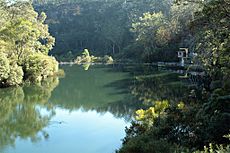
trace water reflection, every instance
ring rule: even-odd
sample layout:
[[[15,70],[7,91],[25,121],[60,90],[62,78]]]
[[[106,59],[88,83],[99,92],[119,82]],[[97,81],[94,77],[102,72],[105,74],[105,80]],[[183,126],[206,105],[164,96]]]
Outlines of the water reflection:
[[[61,79],[58,88],[55,89],[52,95],[51,100],[55,105],[65,108],[71,111],[76,110],[81,108],[84,111],[95,110],[99,113],[111,112],[114,116],[121,117],[125,117],[130,116],[131,112],[128,106],[128,98],[130,102],[131,95],[122,84],[124,83],[121,81],[130,77],[129,73],[121,72],[115,72],[110,70],[113,69],[109,66],[96,65],[92,65],[88,71],[84,71],[80,66],[74,65],[72,66],[62,66],[65,70],[66,74],[65,78]],[[117,88],[118,86],[122,86],[122,88]]]
[[[164,71],[159,71],[156,67],[143,65],[138,66],[122,65],[110,65],[106,66],[100,65],[93,65],[86,71],[80,66],[75,65],[69,66],[64,64],[63,68],[66,74],[64,78],[50,78],[38,85],[27,85],[16,88],[0,89],[0,152],[7,147],[15,145],[18,152],[24,152],[23,147],[35,152],[47,152],[47,148],[50,153],[54,152],[56,153],[61,152],[62,148],[67,147],[72,151],[86,152],[87,145],[80,144],[81,141],[89,144],[93,148],[87,152],[94,152],[99,150],[109,152],[118,148],[121,141],[125,134],[124,130],[127,123],[132,117],[133,112],[137,109],[153,105],[154,101],[167,99],[171,102],[179,102],[186,94],[187,88],[178,78],[178,74]],[[33,142],[41,142],[43,147],[35,147],[22,142],[21,139],[25,140],[29,139]],[[57,141],[63,145],[56,146]],[[44,139],[50,139],[45,144]],[[74,150],[77,144],[79,150]],[[6,153],[15,152],[15,150],[11,150]],[[50,148],[45,145],[51,143]],[[69,140],[67,144],[63,140]],[[92,143],[91,139],[97,141]],[[19,146],[23,146],[20,151]],[[52,149],[54,145],[57,149]]]
[[[58,78],[51,78],[39,85],[28,86],[13,88],[1,89],[0,92],[0,149],[2,149],[8,145],[14,146],[15,142],[17,138],[25,139],[29,139],[33,142],[36,142],[48,136],[47,132],[42,129],[48,125],[50,120],[54,114],[52,107],[52,105],[48,103],[49,98],[53,89],[58,85]],[[41,109],[46,109],[46,114],[41,114]],[[38,132],[43,133],[39,137]]]
[[[132,110],[125,106],[124,100],[128,98],[128,94],[111,86],[106,86],[115,81],[121,80],[129,76],[127,73],[119,72],[108,73],[108,67],[95,67],[86,71],[78,66],[66,66],[64,68],[66,72],[66,78],[50,78],[41,84],[33,85],[25,85],[22,87],[14,88],[0,89],[0,152],[5,151],[9,153],[14,152],[24,152],[24,147],[41,152],[41,150],[29,143],[31,142],[44,144],[44,140],[50,138],[49,142],[54,142],[54,144],[60,140],[64,139],[58,139],[60,133],[66,139],[74,141],[71,143],[78,141],[76,137],[69,137],[68,132],[80,132],[82,138],[90,142],[91,138],[97,139],[101,139],[94,145],[96,150],[100,146],[100,150],[111,151],[117,149],[121,143],[121,139],[125,136],[124,127],[129,124],[123,120],[130,120]],[[110,136],[117,139],[106,140],[109,145],[105,145],[105,140],[99,135]],[[57,133],[53,133],[55,126],[59,129]],[[68,122],[69,127],[65,129],[65,124],[60,124]],[[8,146],[15,146],[16,150],[10,147]],[[58,150],[53,149],[52,152],[58,152]],[[66,144],[61,147],[65,147],[70,144]],[[70,116],[71,120],[67,121]],[[88,125],[93,128],[89,129]],[[84,133],[85,129],[88,134]],[[57,136],[57,140],[53,138]],[[100,130],[104,128],[103,132]],[[76,144],[70,147],[76,146]],[[92,150],[88,152],[94,152]],[[99,127],[95,125],[100,125]]]
[[[178,79],[178,74],[174,73],[173,73],[163,72],[165,73],[146,75],[148,76],[137,76],[135,79],[135,85],[131,86],[131,91],[133,95],[134,95],[141,101],[146,105],[153,105],[155,101],[169,100],[171,103],[175,103],[181,101],[185,94],[188,90],[187,86],[180,81]]]
[[[116,88],[116,90],[131,94],[127,100],[125,100],[125,104],[130,108],[134,108],[131,110],[135,110],[139,108],[148,107],[154,105],[155,101],[167,100],[171,103],[177,103],[184,100],[188,95],[191,87],[188,83],[181,81],[179,77],[181,74],[176,71],[168,70],[159,70],[158,67],[151,65],[125,65],[127,66],[121,65],[117,65],[119,66],[113,67],[113,71],[117,71],[128,72],[131,77],[124,79],[115,81],[107,85]],[[118,103],[122,105],[122,102]]]

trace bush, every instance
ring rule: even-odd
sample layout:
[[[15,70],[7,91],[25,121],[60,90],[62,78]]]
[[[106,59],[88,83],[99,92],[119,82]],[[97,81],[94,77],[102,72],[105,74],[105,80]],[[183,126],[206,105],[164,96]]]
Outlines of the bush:
[[[19,66],[15,63],[16,64],[12,64],[10,67],[10,72],[6,82],[7,86],[13,86],[21,84],[23,80],[23,76],[24,74],[21,66]]]
[[[4,80],[7,79],[10,71],[10,65],[9,61],[6,56],[6,54],[2,53],[0,53],[0,81],[2,84]]]
[[[89,49],[84,49],[82,53],[82,56],[90,56],[90,54],[88,50]]]
[[[119,153],[171,153],[175,151],[176,150],[173,145],[169,143],[165,140],[160,139],[158,140],[153,138],[155,137],[146,134],[144,135],[142,135],[135,137],[129,141],[124,145],[123,146],[118,152]]]
[[[23,79],[26,79],[32,82],[39,82],[44,79],[48,77],[53,75],[58,72],[58,63],[54,58],[40,53],[36,53],[28,56],[28,57],[24,62],[22,66],[19,66],[15,60],[10,60],[4,53],[0,53],[0,86],[3,87],[13,86],[21,84],[23,81]]]
[[[24,73],[23,72],[22,67],[18,66],[17,63],[10,63],[9,59],[5,56],[7,55],[3,53],[0,53],[0,80],[1,86],[5,87],[7,86],[11,86],[18,85],[22,83]]]
[[[58,72],[58,63],[55,59],[55,58],[44,55],[40,53],[35,53],[37,54],[30,55],[27,59],[25,63],[24,69],[25,71],[25,78],[29,80],[30,81],[35,82],[39,82],[48,77],[53,75]]]
[[[225,147],[222,145],[214,145],[214,146],[211,144],[209,144],[209,147],[207,147],[205,146],[203,151],[196,151],[193,153],[229,153],[230,151],[230,145],[229,145]]]
[[[106,55],[103,57],[96,57],[92,55],[90,57],[90,54],[88,50],[89,49],[84,49],[82,53],[82,56],[77,56],[75,60],[74,59],[74,63],[78,64],[89,63],[94,63],[92,62],[101,63],[112,64],[114,60],[113,59],[111,56]]]

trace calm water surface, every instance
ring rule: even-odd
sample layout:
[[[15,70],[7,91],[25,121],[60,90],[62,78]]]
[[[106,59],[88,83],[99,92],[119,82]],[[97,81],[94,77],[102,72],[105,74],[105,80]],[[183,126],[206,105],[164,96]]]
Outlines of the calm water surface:
[[[47,80],[40,85],[26,85],[22,87],[14,88],[0,89],[0,153],[95,153],[112,153],[121,146],[121,140],[125,135],[125,127],[130,125],[131,118],[135,109],[151,106],[155,100],[162,100],[167,98],[171,101],[180,101],[184,88],[177,79],[177,75],[169,73],[153,73],[159,71],[141,68],[141,72],[135,71],[129,72],[128,68],[124,69],[120,66],[116,66],[112,65],[106,66],[99,65],[95,66],[80,66],[74,65],[72,66],[66,65],[61,67],[65,70],[65,77],[61,78],[51,78]]]
[[[117,83],[130,77],[127,72],[115,72],[111,66],[92,66],[86,72],[83,67],[75,66],[62,66],[66,74],[64,78],[52,78],[48,80],[41,85],[26,86],[17,88],[5,89],[0,89],[0,152],[7,153],[62,153],[66,152],[71,153],[111,153],[121,146],[121,140],[125,135],[125,127],[129,125],[131,110],[121,103],[130,96],[124,89],[118,87]]]

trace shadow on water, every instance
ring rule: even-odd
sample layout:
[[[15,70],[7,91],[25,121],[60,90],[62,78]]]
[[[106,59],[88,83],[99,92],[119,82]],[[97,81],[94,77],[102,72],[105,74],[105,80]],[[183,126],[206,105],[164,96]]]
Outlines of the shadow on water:
[[[111,112],[114,116],[118,117],[122,117],[130,120],[133,114],[137,109],[152,106],[156,101],[167,100],[171,103],[177,103],[184,100],[187,96],[189,92],[188,84],[184,84],[179,78],[179,74],[174,72],[162,70],[158,70],[157,66],[147,65],[118,65],[115,64],[111,65],[106,66],[102,65],[91,66],[91,73],[89,68],[86,74],[94,78],[94,82],[91,81],[90,82],[90,77],[83,77],[78,80],[86,80],[78,84],[76,81],[76,87],[81,91],[82,87],[77,86],[82,83],[84,84],[80,86],[91,86],[92,91],[97,91],[97,95],[101,92],[106,95],[95,99],[90,99],[89,101],[93,102],[90,109],[96,110],[98,112]],[[82,107],[83,109],[87,110],[84,100],[79,98],[78,100],[82,101],[78,107]],[[86,95],[92,95],[86,89],[85,92],[80,94],[88,93]],[[103,80],[103,83],[97,85],[98,80]],[[93,96],[94,98],[98,96]],[[75,100],[78,98],[74,98]]]
[[[110,66],[98,65],[91,66],[91,68],[86,71],[80,66],[75,65],[71,66],[66,65],[62,67],[65,69],[66,74],[65,78],[61,79],[58,88],[55,89],[50,100],[54,104],[61,107],[71,110],[81,109],[84,111],[95,110],[99,113],[103,113],[108,112],[112,113],[116,117],[121,118],[125,117],[126,119],[131,118],[131,111],[127,105],[127,101],[131,95],[127,89],[129,85],[127,83],[129,77],[130,77],[129,73],[121,71],[114,71]]]
[[[178,78],[178,74],[165,71],[159,71],[156,67],[148,65],[134,65],[96,65],[88,67],[87,71],[80,66],[74,65],[73,66],[65,65],[61,67],[65,70],[65,78],[51,78],[39,85],[24,85],[26,86],[16,88],[0,89],[0,150],[7,146],[13,146],[17,138],[24,139],[29,139],[33,142],[49,138],[49,134],[43,129],[51,124],[51,120],[55,113],[55,108],[61,108],[69,111],[69,112],[77,110],[86,111],[95,111],[102,114],[109,112],[115,117],[130,121],[135,110],[153,105],[155,101],[162,100],[168,100],[172,103],[182,101],[186,94],[187,90],[187,86],[182,83]]]
[[[133,109],[132,109],[125,103],[128,99],[127,93],[122,88],[121,90],[115,87],[106,87],[108,84],[124,79],[129,76],[127,73],[119,72],[108,72],[108,67],[103,66],[91,69],[87,71],[78,66],[65,66],[64,68],[66,75],[64,78],[50,78],[41,84],[37,85],[24,85],[23,87],[0,89],[0,151],[15,145],[17,139],[26,140],[30,139],[33,142],[37,142],[49,138],[49,134],[44,129],[54,122],[50,120],[55,116],[56,107],[70,111],[78,110],[85,111],[95,111],[102,114],[108,112],[112,113],[115,118],[123,118],[127,121],[130,120]]]
[[[147,65],[124,65],[126,66],[119,65],[117,69],[117,71],[120,67],[120,69],[125,72],[129,72],[129,77],[125,79],[121,80],[118,80],[106,85],[106,87],[114,87],[119,90],[123,90],[126,93],[132,94],[132,98],[128,99],[131,101],[126,101],[126,104],[131,104],[131,108],[135,108],[132,110],[137,110],[138,108],[142,108],[146,107],[151,106],[157,101],[167,100],[172,103],[177,103],[184,100],[187,96],[189,92],[190,87],[179,79],[179,74],[174,72],[163,70],[158,70],[157,66]]]

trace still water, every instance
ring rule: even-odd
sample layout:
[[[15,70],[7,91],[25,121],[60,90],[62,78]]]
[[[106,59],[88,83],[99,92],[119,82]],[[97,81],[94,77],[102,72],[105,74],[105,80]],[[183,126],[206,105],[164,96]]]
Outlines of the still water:
[[[121,146],[121,140],[125,135],[125,127],[129,125],[130,118],[129,109],[121,110],[126,106],[121,104],[129,95],[123,90],[114,85],[116,83],[129,77],[129,74],[125,72],[115,72],[111,66],[94,66],[86,71],[82,67],[74,65],[75,66],[63,66],[65,73],[65,78],[52,78],[40,85],[27,86],[7,89],[1,89],[0,94],[0,153],[61,153],[65,152],[72,153],[111,153]]]
[[[59,78],[51,78],[39,85],[26,85],[22,87],[2,89],[0,89],[0,153],[94,153],[112,153],[121,146],[121,140],[125,135],[125,127],[130,125],[133,113],[135,109],[151,106],[153,101],[167,98],[173,101],[179,101],[184,88],[180,83],[176,82],[177,75],[169,73],[152,74],[153,70],[149,70],[141,72],[130,73],[127,69],[122,69],[122,67],[112,65],[106,66],[99,65],[87,67],[66,65],[61,67],[65,70],[65,77]]]

